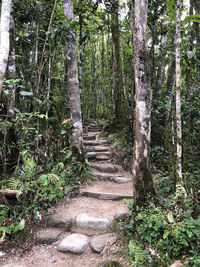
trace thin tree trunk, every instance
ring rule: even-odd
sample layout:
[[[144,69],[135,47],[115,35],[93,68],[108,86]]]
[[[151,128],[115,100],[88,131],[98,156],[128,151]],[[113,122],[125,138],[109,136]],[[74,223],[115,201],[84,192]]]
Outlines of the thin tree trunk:
[[[11,15],[10,22],[10,52],[8,62],[8,76],[10,80],[15,80],[16,76],[16,72],[15,55],[15,27],[13,15]],[[7,111],[8,115],[13,116],[14,114],[13,108],[15,105],[15,98],[16,84],[14,81],[9,84],[13,87],[10,87],[9,89],[8,102]]]
[[[38,77],[37,84],[35,91],[34,98],[35,96],[34,104],[34,108],[37,109],[37,100],[39,92],[40,83],[41,81],[41,77],[44,66],[44,59],[46,48],[47,43],[49,35],[49,33],[53,19],[53,16],[56,8],[57,2],[57,0],[55,0],[53,8],[49,22],[49,23],[46,36],[43,47],[41,61],[40,60],[40,65]]]
[[[101,73],[102,77],[102,92],[101,107],[101,114],[103,118],[104,115],[104,107],[105,103],[104,105],[105,91],[105,77],[104,79],[105,71],[105,52],[104,37],[104,32],[102,28],[102,34],[101,32],[102,40],[102,46],[101,61],[101,71],[102,75]]]
[[[80,160],[84,160],[83,145],[83,130],[81,110],[80,99],[80,93],[78,75],[78,71],[76,55],[76,50],[75,35],[73,31],[74,30],[68,30],[67,34],[68,38],[67,43],[67,55],[68,77],[68,83],[70,99],[70,108],[71,118],[73,123],[72,136],[72,146],[74,155]],[[70,20],[74,21],[73,2],[72,0],[64,0],[64,13],[67,19]]]
[[[194,21],[194,26],[196,38],[196,51],[197,65],[197,69],[198,79],[200,76],[200,27],[199,23],[195,22]],[[200,4],[199,0],[194,0],[194,4],[195,10],[197,15],[200,15]]]
[[[181,79],[180,60],[180,51],[181,37],[180,32],[181,28],[181,24],[180,5],[180,0],[176,0],[176,121],[177,141],[177,172],[176,176],[177,180],[176,183],[178,183],[182,182],[182,135],[181,116]]]
[[[135,0],[135,20],[134,43],[134,55],[135,85],[136,93],[135,97],[136,101],[134,131],[135,129],[134,153],[133,174],[133,186],[134,198],[135,200],[134,205],[142,205],[150,199],[154,198],[155,194],[149,160],[150,154],[150,144],[151,122],[151,108],[152,92],[150,82],[150,73],[148,61],[149,56],[147,44],[147,12],[148,0]]]
[[[0,36],[0,79],[0,98],[1,96],[1,95],[4,79],[5,74],[7,66],[8,57],[9,53],[10,42],[9,41],[9,35],[10,21],[11,7],[12,1],[10,0],[2,0],[1,13],[1,26],[0,31],[1,29]]]
[[[119,0],[112,0],[111,3],[112,18],[111,25],[112,38],[113,52],[113,59],[112,74],[113,82],[112,86],[113,94],[113,109],[114,113],[115,125],[117,126],[120,116],[120,44],[119,35],[120,37],[119,22],[118,14],[119,8]]]

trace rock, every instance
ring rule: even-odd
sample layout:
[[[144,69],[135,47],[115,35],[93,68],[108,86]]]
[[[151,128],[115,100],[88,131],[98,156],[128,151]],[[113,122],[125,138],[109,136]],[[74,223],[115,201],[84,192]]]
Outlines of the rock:
[[[104,236],[96,236],[92,238],[90,242],[90,245],[93,251],[99,253],[101,253],[103,250],[106,244],[107,240]]]
[[[132,182],[132,179],[130,178],[116,177],[112,179],[114,182],[119,183],[127,183]]]
[[[109,151],[110,147],[108,146],[97,146],[93,149],[96,149],[94,150],[100,152]]]
[[[176,261],[171,265],[168,267],[178,267],[183,266],[183,263],[179,260]]]
[[[84,252],[88,246],[88,240],[86,236],[81,234],[72,234],[66,237],[66,238],[62,240],[58,247],[58,251],[63,252],[72,252],[78,254],[80,254]]]
[[[77,216],[76,221],[76,225],[81,228],[87,228],[98,229],[105,230],[109,228],[110,224],[108,220],[106,219],[101,218],[97,218],[91,217],[86,214],[81,214]]]
[[[59,228],[65,228],[66,231],[69,231],[72,225],[72,218],[66,215],[61,214],[59,215],[55,215],[57,214],[49,216],[47,222],[47,226]]]
[[[113,173],[118,171],[117,167],[115,165],[107,163],[102,164],[98,164],[94,163],[96,164],[90,164],[91,167],[101,172]]]
[[[53,243],[57,241],[59,237],[62,232],[62,230],[56,229],[44,229],[46,230],[42,230],[37,233],[36,243],[39,244],[48,244],[48,245]]]

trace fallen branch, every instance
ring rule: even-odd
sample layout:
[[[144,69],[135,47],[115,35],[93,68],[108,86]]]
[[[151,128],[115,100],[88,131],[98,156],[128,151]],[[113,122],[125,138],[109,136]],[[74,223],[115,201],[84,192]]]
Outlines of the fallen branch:
[[[16,195],[21,194],[21,191],[19,190],[3,189],[0,189],[0,194],[3,194],[5,196],[9,196],[7,197],[12,196],[10,197],[14,196],[18,196]]]

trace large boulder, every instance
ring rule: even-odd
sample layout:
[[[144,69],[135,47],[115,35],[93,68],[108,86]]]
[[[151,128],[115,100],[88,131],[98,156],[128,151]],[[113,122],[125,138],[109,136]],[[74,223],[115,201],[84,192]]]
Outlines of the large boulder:
[[[62,240],[58,247],[58,251],[63,252],[71,252],[76,254],[80,254],[84,252],[88,246],[88,240],[86,236],[81,234],[72,234],[66,237],[66,238]]]

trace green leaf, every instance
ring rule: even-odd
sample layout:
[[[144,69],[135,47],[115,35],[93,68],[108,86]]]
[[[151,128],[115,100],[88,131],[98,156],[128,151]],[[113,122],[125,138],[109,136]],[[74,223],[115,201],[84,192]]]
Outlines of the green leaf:
[[[47,185],[48,183],[48,179],[47,175],[44,174],[40,176],[38,180],[40,180],[38,181],[44,185]]]
[[[165,230],[163,235],[163,239],[166,239],[170,233],[168,230]]]
[[[185,17],[184,22],[195,22],[200,23],[200,15],[196,14],[192,15],[189,15]]]
[[[170,211],[167,216],[169,222],[171,223],[175,223],[175,221],[172,211]]]
[[[68,151],[68,152],[65,157],[65,160],[70,158],[72,155],[72,151]]]
[[[190,231],[186,231],[189,238],[191,238],[193,235],[194,234]]]
[[[61,135],[67,134],[65,133],[68,132],[64,129],[61,130]]]

